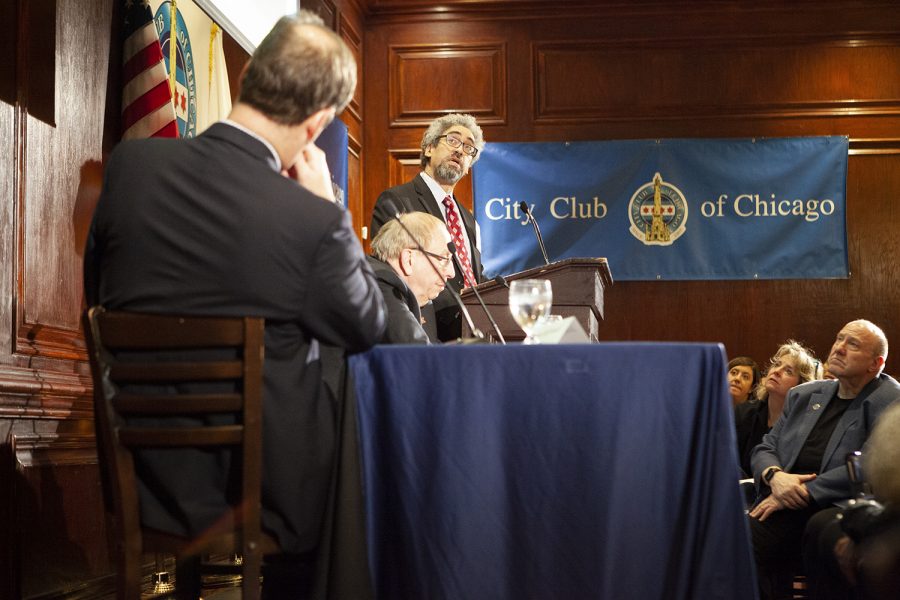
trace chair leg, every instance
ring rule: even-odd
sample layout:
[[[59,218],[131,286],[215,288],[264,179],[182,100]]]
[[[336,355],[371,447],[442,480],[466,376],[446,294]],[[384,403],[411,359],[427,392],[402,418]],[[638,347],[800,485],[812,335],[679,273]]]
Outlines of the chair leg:
[[[197,555],[188,557],[178,557],[176,561],[176,567],[175,588],[177,600],[199,600],[202,591],[201,572],[201,559]]]

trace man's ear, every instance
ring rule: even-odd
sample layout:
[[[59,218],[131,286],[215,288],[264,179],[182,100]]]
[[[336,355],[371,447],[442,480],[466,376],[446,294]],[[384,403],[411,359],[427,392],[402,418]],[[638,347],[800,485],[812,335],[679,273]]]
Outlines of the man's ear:
[[[314,143],[323,130],[329,125],[334,118],[336,111],[334,107],[330,107],[321,109],[307,118],[302,125],[307,135],[309,143]]]
[[[409,277],[412,273],[412,250],[403,249],[400,254],[397,261],[401,271],[404,276]]]

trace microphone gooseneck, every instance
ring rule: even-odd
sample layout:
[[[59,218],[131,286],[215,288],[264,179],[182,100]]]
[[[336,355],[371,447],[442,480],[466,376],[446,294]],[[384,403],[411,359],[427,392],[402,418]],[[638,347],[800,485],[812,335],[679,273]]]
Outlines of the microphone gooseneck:
[[[440,271],[424,248],[402,221],[400,214],[394,203],[391,200],[387,199],[382,202],[383,206],[409,237],[412,242],[423,255],[434,272],[443,280],[443,276]],[[449,291],[453,299],[460,309],[474,337],[482,341],[484,340],[484,334],[474,326],[471,316],[459,295],[451,286],[445,284],[445,289]]]
[[[477,285],[471,288],[477,300],[490,323],[494,332],[502,344],[506,344],[505,340],[495,320],[486,305],[477,289]],[[453,259],[455,267],[462,272],[462,267],[461,262],[456,252],[456,246],[451,240],[447,245]]]
[[[542,237],[538,224],[528,206],[527,202],[521,201],[519,204],[519,208],[523,211],[532,225],[544,260],[546,265],[550,264],[548,256]]]

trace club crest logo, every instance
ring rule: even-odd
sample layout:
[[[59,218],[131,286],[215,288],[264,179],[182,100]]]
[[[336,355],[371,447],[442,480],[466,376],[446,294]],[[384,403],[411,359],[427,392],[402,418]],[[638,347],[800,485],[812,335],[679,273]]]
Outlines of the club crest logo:
[[[175,84],[173,92],[173,99],[180,137],[189,138],[196,136],[197,122],[197,85],[189,32],[181,13],[176,10],[175,35],[172,35],[171,17],[172,11],[171,2],[167,0],[161,3],[154,16],[154,22],[159,38],[167,72],[171,75],[173,68],[171,63],[173,56],[173,44],[174,42],[175,76]]]
[[[685,197],[678,188],[662,180],[660,173],[656,173],[652,181],[638,188],[629,202],[628,211],[630,223],[630,233],[645,245],[654,245],[669,246],[685,232],[688,215],[688,207]]]

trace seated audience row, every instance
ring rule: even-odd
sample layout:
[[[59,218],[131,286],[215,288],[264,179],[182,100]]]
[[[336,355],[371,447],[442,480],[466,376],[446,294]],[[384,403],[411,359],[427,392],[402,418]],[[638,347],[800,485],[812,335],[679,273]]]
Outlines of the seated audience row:
[[[751,400],[754,391],[759,383],[760,377],[760,372],[757,364],[752,358],[744,356],[740,356],[731,360],[728,365],[728,374],[727,379],[729,386],[729,392],[732,398],[732,404],[737,405]]]
[[[745,408],[739,404],[740,413],[758,427],[771,428],[751,453],[749,467],[756,484],[758,500],[748,514],[761,598],[790,598],[792,594],[792,576],[801,571],[801,541],[810,519],[820,511],[850,499],[853,495],[845,462],[848,454],[862,449],[881,414],[900,399],[900,383],[883,372],[888,352],[888,342],[882,330],[868,320],[855,320],[844,326],[837,335],[828,357],[829,370],[836,380],[814,380],[818,366],[810,351],[791,341],[780,348],[761,385],[765,392],[760,400]],[[781,417],[770,416],[770,408],[777,409],[781,407]]]
[[[766,374],[753,391],[755,401],[742,403],[735,406],[735,421],[741,477],[751,477],[750,457],[753,450],[762,440],[763,436],[769,432],[782,413],[786,396],[790,389],[800,384],[816,379],[820,361],[815,359],[813,352],[794,340],[789,340],[780,346],[770,360]],[[729,382],[732,379],[729,372]]]
[[[896,405],[885,411],[875,428],[863,454],[863,478],[870,484],[875,500],[860,499],[848,504],[846,508],[834,507],[821,511],[811,519],[806,529],[803,545],[804,560],[811,597],[822,599],[843,599],[847,598],[881,600],[896,599],[900,593],[900,455],[900,405]]]

